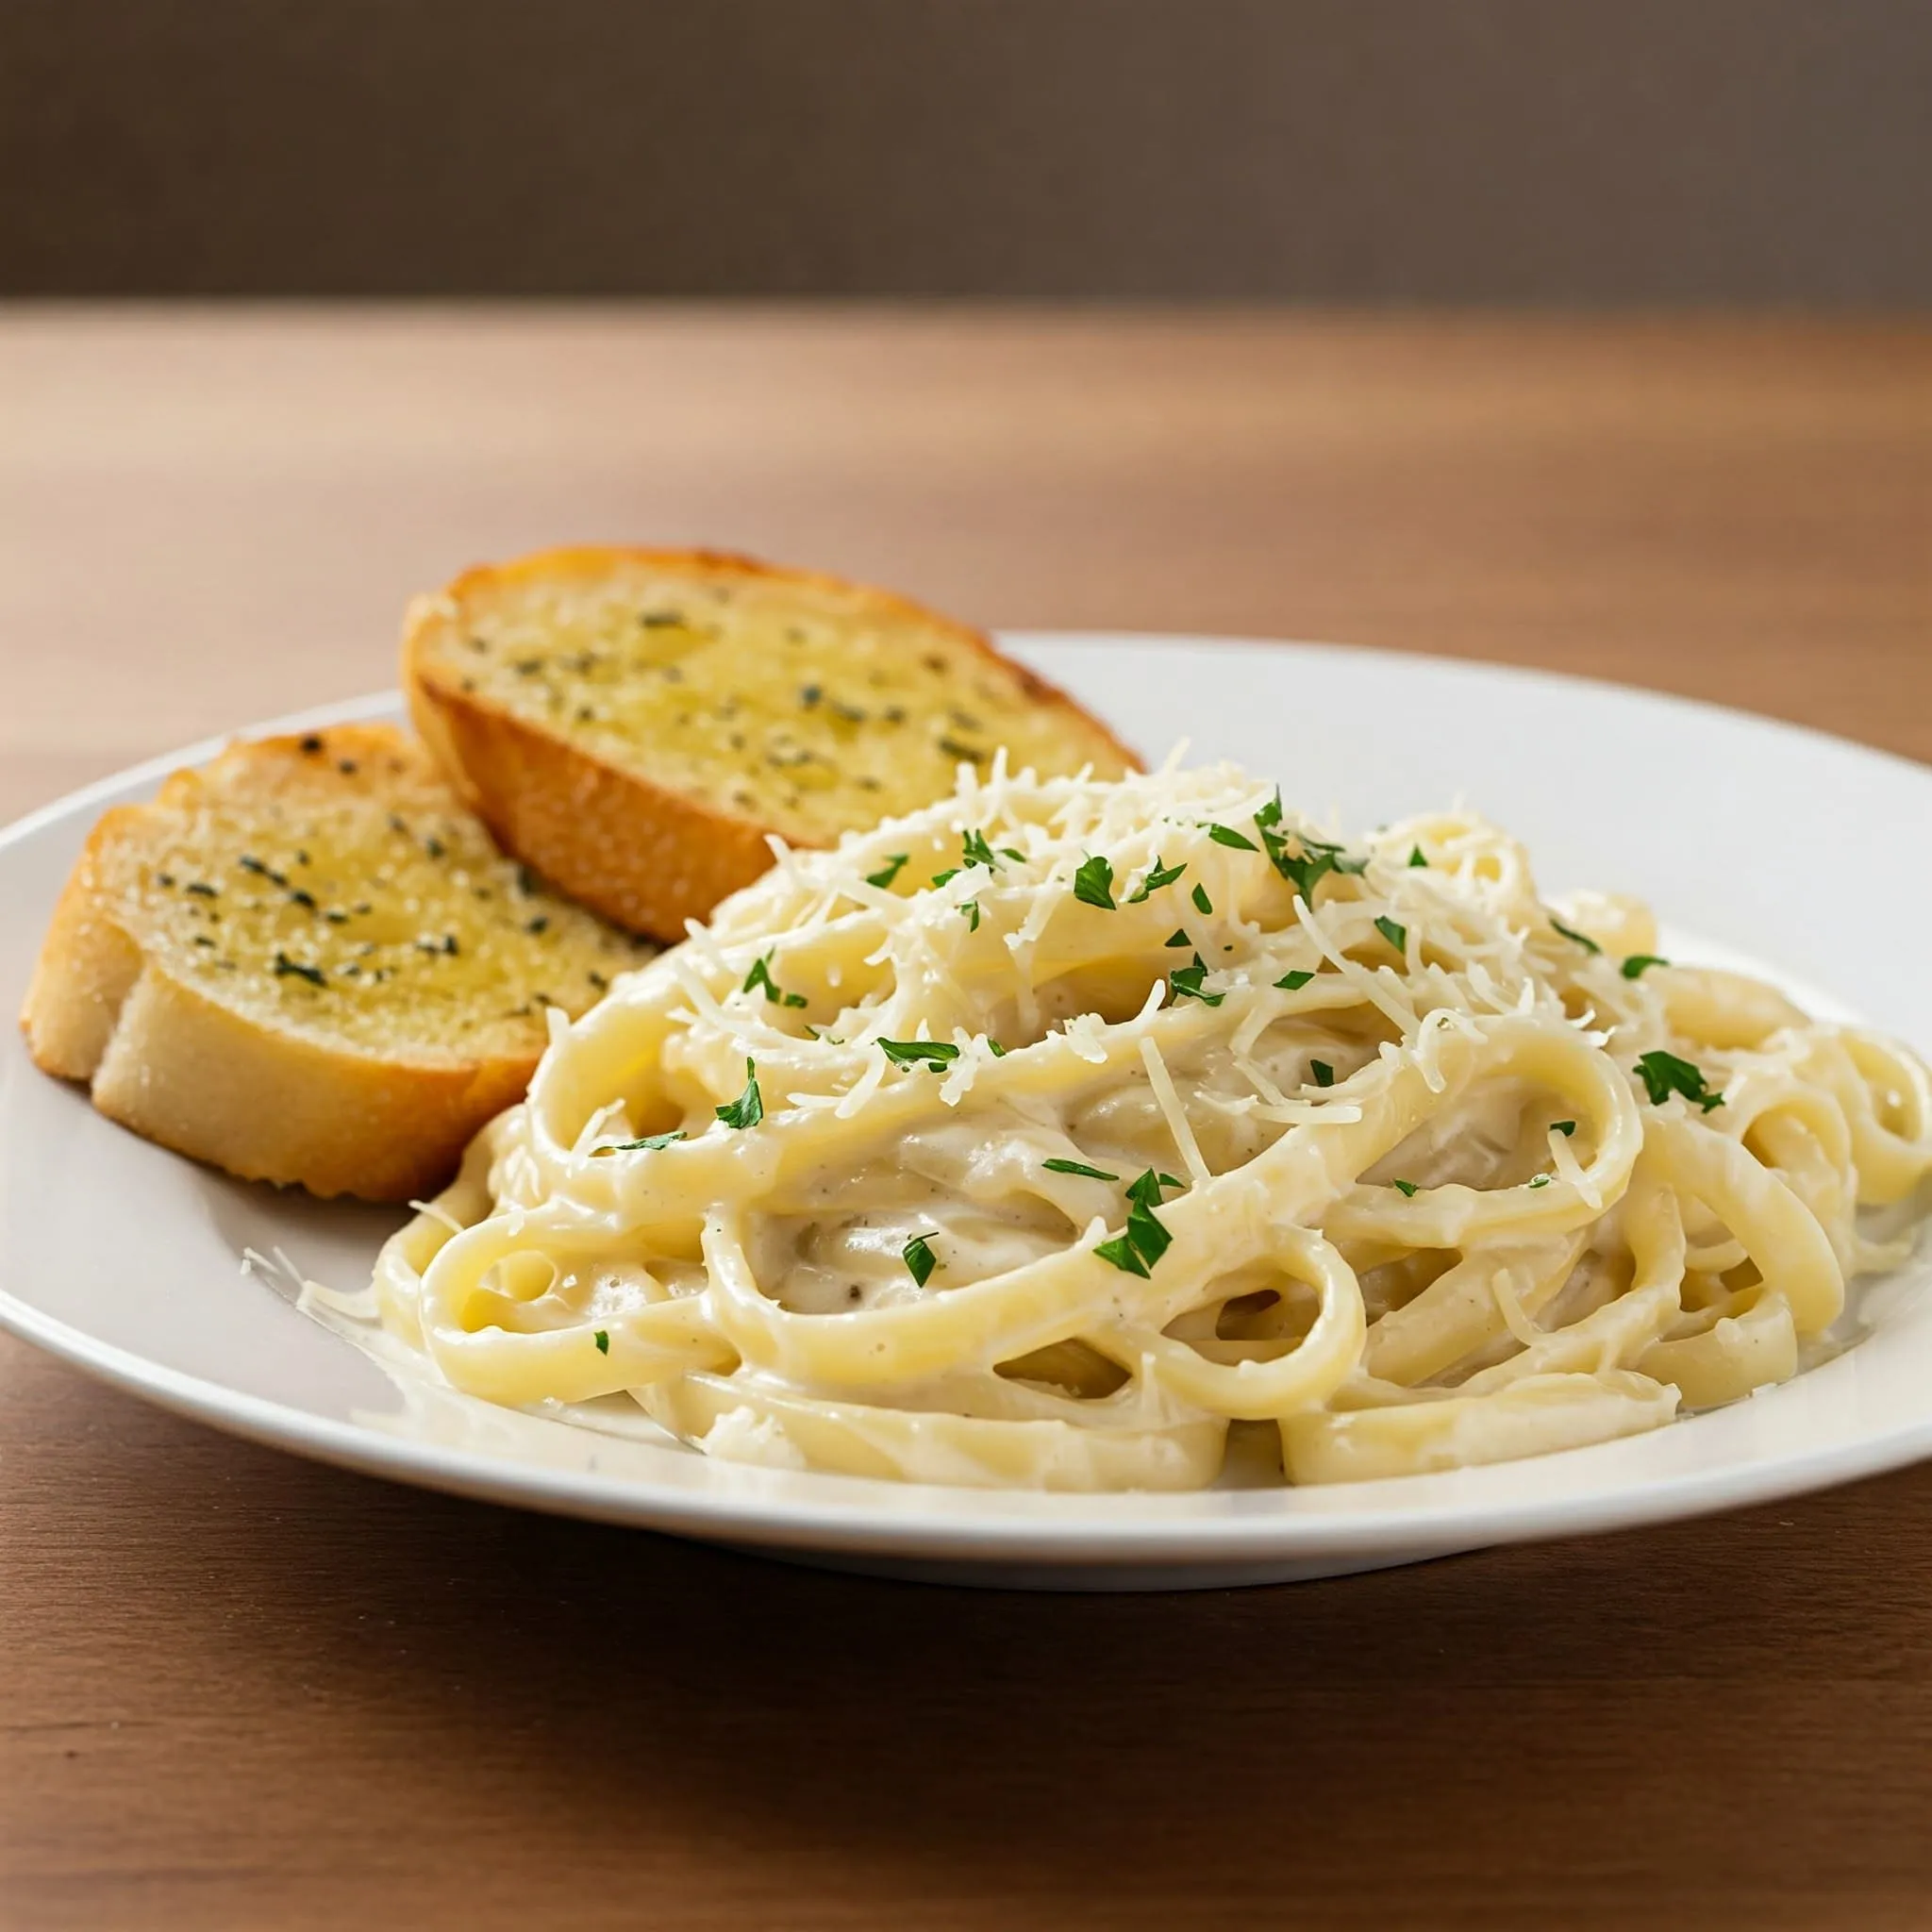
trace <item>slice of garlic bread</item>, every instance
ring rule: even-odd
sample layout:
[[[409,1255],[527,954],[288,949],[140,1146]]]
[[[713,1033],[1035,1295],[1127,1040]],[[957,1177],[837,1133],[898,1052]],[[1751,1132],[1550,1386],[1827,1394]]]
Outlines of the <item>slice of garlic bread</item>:
[[[984,636],[880,590],[714,553],[575,547],[470,572],[410,607],[403,645],[403,679],[417,724],[460,790],[507,846],[580,899],[632,928],[670,940],[770,865],[769,834],[814,847],[947,793],[962,760],[987,771],[1000,746],[1012,765],[1058,776],[1088,767],[1109,778],[1139,767],[1134,755],[1062,692],[999,653]]]
[[[641,954],[639,943],[547,891],[526,868],[505,857],[453,793],[420,743],[389,725],[358,725],[233,746],[206,768],[174,774],[152,803],[112,809],[94,829],[59,902],[25,1001],[22,1022],[33,1059],[47,1072],[88,1083],[101,1111],[152,1140],[244,1176],[377,1201],[429,1193],[450,1174],[473,1132],[522,1092],[547,1040],[546,1005],[576,1015]]]

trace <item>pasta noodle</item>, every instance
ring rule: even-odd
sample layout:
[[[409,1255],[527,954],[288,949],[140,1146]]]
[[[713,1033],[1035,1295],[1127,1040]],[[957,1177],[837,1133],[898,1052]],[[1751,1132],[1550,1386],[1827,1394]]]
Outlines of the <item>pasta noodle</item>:
[[[1790,1376],[1842,1310],[1847,1277],[1897,1259],[1864,1210],[1909,1206],[1932,1161],[1932,1083],[1913,1055],[1870,1034],[1811,1022],[1771,988],[1730,973],[1657,961],[1654,923],[1636,902],[1581,898],[1564,914],[1540,901],[1523,848],[1474,815],[1431,814],[1344,847],[1235,767],[1045,782],[995,766],[941,803],[818,853],[789,853],[683,944],[621,979],[598,1008],[555,1033],[527,1097],[478,1138],[457,1182],[385,1247],[375,1279],[383,1321],[457,1388],[508,1406],[634,1403],[699,1450],[741,1460],[921,1481],[1076,1490],[1190,1489],[1217,1477],[1232,1432],[1270,1431],[1296,1484],[1437,1470],[1578,1445],[1650,1428]]]

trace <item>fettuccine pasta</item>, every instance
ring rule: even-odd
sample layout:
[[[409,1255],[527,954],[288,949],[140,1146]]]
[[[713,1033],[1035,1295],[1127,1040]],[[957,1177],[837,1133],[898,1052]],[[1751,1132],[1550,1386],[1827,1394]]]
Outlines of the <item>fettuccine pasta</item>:
[[[1437,1470],[1579,1445],[1650,1428],[1789,1377],[1842,1310],[1847,1279],[1900,1258],[1861,1210],[1907,1208],[1932,1159],[1932,1084],[1913,1055],[1864,1031],[1816,1024],[1762,982],[1657,959],[1654,922],[1636,902],[1587,897],[1557,912],[1540,901],[1523,848],[1473,815],[1428,815],[1346,845],[1283,809],[1276,792],[1231,767],[1047,782],[995,768],[941,803],[818,853],[793,853],[574,1024],[559,1015],[528,1096],[478,1138],[457,1182],[387,1245],[375,1283],[384,1322],[459,1391],[581,1417],[627,1397],[680,1439],[716,1457],[916,1481],[1091,1491],[1195,1489],[1221,1473],[1231,1431],[1275,1441],[1286,1479],[1303,1484]]]

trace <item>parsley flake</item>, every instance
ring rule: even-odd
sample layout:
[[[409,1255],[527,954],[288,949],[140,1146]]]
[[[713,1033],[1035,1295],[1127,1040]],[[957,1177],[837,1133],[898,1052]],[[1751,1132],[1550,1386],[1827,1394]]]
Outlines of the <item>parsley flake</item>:
[[[1528,1188],[1534,1190],[1549,1186],[1552,1177],[1546,1174],[1540,1174],[1530,1178],[1527,1184]]]
[[[931,887],[936,888],[941,887],[958,875],[963,868],[949,868],[935,874],[931,881]]]
[[[624,1142],[602,1145],[592,1150],[593,1155],[599,1157],[637,1151],[658,1151],[686,1138],[685,1130],[680,1128],[664,1133],[641,1138]]]
[[[1652,1105],[1661,1105],[1673,1093],[1678,1093],[1707,1113],[1724,1104],[1721,1092],[1711,1092],[1701,1071],[1696,1065],[1661,1049],[1640,1056],[1635,1068],[1644,1082]]]
[[[803,1008],[809,1003],[805,995],[781,990],[772,976],[769,965],[773,955],[769,952],[755,962],[740,990],[747,992],[762,989],[768,1003],[780,1004],[787,1008]]]
[[[1136,1199],[1130,1207],[1124,1238],[1151,1271],[1171,1244],[1173,1236],[1144,1201]]]
[[[1620,968],[1621,975],[1628,980],[1638,980],[1648,968],[1655,966],[1668,966],[1671,962],[1663,957],[1641,954],[1624,957]]]
[[[1315,1083],[1319,1088],[1325,1089],[1332,1087],[1335,1081],[1334,1068],[1328,1063],[1320,1059],[1311,1059],[1310,1068]]]
[[[891,888],[900,872],[909,859],[909,854],[901,853],[889,856],[887,862],[879,871],[866,875],[866,883],[882,890]]]
[[[1111,1182],[1119,1181],[1118,1174],[1077,1161],[1056,1158],[1045,1160],[1042,1164],[1046,1171]]]
[[[989,1037],[987,1041],[988,1048],[994,1058],[1005,1058],[1008,1050],[999,1041]]]
[[[1418,1184],[1411,1181],[1401,1179],[1396,1179],[1391,1184],[1407,1197],[1413,1197],[1418,1191]]]
[[[608,1356],[609,1352],[609,1340],[608,1331],[600,1329],[593,1333],[593,1341],[599,1353]]]
[[[1196,951],[1190,966],[1172,971],[1169,975],[1170,1005],[1184,997],[1195,998],[1209,1006],[1218,1007],[1224,1000],[1224,993],[1205,991],[1204,981],[1208,968]]]
[[[1211,915],[1214,908],[1204,885],[1197,882],[1191,894],[1192,905],[1204,915]]]
[[[990,871],[998,869],[999,857],[990,845],[982,830],[974,829],[962,835],[962,866],[983,865]]]
[[[716,1117],[727,1126],[739,1129],[747,1129],[758,1124],[763,1118],[763,1103],[758,1080],[755,1060],[747,1057],[746,1063],[747,1082],[744,1090],[737,1100],[715,1108]]]
[[[1130,1205],[1124,1234],[1096,1246],[1095,1253],[1117,1268],[1146,1278],[1172,1243],[1172,1236],[1154,1211],[1160,1202],[1162,1185],[1180,1186],[1174,1178],[1149,1169],[1128,1186],[1127,1194]]]
[[[1164,942],[1164,949],[1191,949],[1191,941],[1185,929],[1177,929]]]
[[[977,931],[980,922],[981,910],[978,901],[975,899],[965,902],[958,909],[968,922],[969,931]]]
[[[1562,1120],[1552,1123],[1552,1130],[1568,1138],[1574,1136],[1577,1123],[1574,1120]]]
[[[883,1040],[877,1042],[891,1060],[903,1067],[924,1064],[936,1073],[958,1058],[960,1049],[954,1043],[933,1041],[897,1041]]]
[[[1310,983],[1315,975],[1313,972],[1296,969],[1288,973],[1280,979],[1274,983],[1277,989],[1292,991],[1297,991]]]
[[[1095,1255],[1124,1272],[1148,1279],[1150,1271],[1141,1259],[1126,1236],[1123,1235],[1098,1243],[1093,1251]]]
[[[916,1285],[923,1289],[938,1265],[937,1258],[929,1244],[937,1230],[910,1237],[902,1248],[903,1259]]]
[[[1550,924],[1561,936],[1583,947],[1591,954],[1600,954],[1602,949],[1598,942],[1587,935],[1565,924],[1551,915]]]
[[[1406,956],[1407,933],[1406,925],[1387,916],[1377,916],[1374,923],[1376,929],[1397,953]]]
[[[1218,823],[1211,823],[1207,827],[1211,841],[1234,849],[1255,852],[1258,850],[1254,841],[1232,828]]]
[[[1157,854],[1154,867],[1124,903],[1136,905],[1147,899],[1153,891],[1165,887],[1180,878],[1186,870],[1186,863],[1166,867]]]
[[[1408,868],[1428,868],[1429,860],[1419,844],[1413,845],[1407,862]]]
[[[1330,872],[1359,874],[1366,868],[1366,858],[1351,858],[1341,846],[1318,840],[1304,832],[1282,834],[1263,828],[1262,835],[1267,856],[1279,874],[1293,884],[1304,902],[1312,907],[1317,884]]]
[[[1074,893],[1076,900],[1100,909],[1114,910],[1116,907],[1112,893],[1114,872],[1110,863],[1104,856],[1088,856],[1074,874]]]

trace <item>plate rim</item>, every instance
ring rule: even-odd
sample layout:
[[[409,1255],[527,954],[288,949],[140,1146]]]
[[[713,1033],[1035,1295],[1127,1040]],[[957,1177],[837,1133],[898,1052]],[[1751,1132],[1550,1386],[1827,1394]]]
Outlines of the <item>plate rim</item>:
[[[1582,1494],[1422,1505],[1331,1517],[1250,1514],[1057,1521],[1051,1514],[1002,1519],[946,1514],[943,1486],[890,1485],[844,1476],[825,1499],[770,1499],[651,1485],[593,1471],[564,1471],[377,1432],[179,1370],[98,1339],[20,1298],[0,1282],[0,1328],[110,1386],[232,1436],[357,1472],[451,1493],[599,1521],[781,1549],[1005,1564],[1176,1567],[1213,1561],[1252,1566],[1404,1551],[1419,1556],[1560,1535],[1594,1533],[1775,1500],[1909,1465],[1932,1456],[1932,1407],[1910,1424],[1774,1460],[1753,1457]],[[1135,645],[1237,653],[1267,648],[1420,668],[1465,679],[1632,698],[1886,764],[1918,784],[1932,782],[1932,764],[1835,733],[1744,708],[1566,671],[1329,641],[1221,633],[1012,629],[995,635],[1016,651]],[[239,725],[100,777],[0,826],[0,854],[135,787],[158,783],[181,766],[207,762],[238,738],[291,733],[375,717],[408,717],[401,692],[388,689]],[[931,1514],[870,1507],[874,1491],[930,1490]]]

